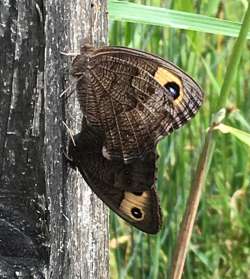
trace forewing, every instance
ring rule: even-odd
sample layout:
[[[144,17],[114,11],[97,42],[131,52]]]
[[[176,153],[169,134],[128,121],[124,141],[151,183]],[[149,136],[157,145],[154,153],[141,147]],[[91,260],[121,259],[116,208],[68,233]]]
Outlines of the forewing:
[[[198,85],[187,75],[178,68],[170,63],[156,56],[132,49],[122,48],[113,48],[112,47],[98,49],[88,54],[88,65],[86,75],[88,78],[88,91],[78,90],[79,99],[85,109],[83,111],[90,125],[98,127],[104,131],[105,137],[103,152],[104,156],[109,159],[122,159],[127,163],[136,158],[141,158],[148,152],[153,149],[160,138],[170,133],[175,129],[180,127],[196,113],[202,102],[203,96],[202,92]]]

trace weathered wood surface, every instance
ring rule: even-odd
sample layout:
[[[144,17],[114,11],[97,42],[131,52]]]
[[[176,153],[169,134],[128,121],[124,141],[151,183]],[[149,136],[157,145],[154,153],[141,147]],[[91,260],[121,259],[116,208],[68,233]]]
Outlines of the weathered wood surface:
[[[78,52],[83,37],[92,37],[94,42],[105,42],[107,29],[106,1],[59,1],[7,1],[0,1],[0,147],[0,278],[108,278],[108,223],[107,212],[104,206],[91,192],[80,176],[74,170],[69,170],[63,153],[67,144],[68,135],[62,123],[66,119],[67,124],[76,134],[80,127],[81,113],[74,93],[66,102],[58,96],[68,85],[69,64],[72,58],[61,55],[61,51]],[[47,208],[50,214],[48,219]]]
[[[63,117],[63,102],[58,96],[69,85],[64,82],[68,77],[64,75],[72,58],[61,54],[60,52],[79,52],[80,45],[84,38],[93,38],[93,43],[105,42],[107,36],[106,1],[97,0],[93,1],[86,0],[72,1],[56,1],[48,0],[46,4],[47,17],[45,30],[46,36],[45,67],[45,140],[46,146],[45,150],[46,176],[51,209],[51,241],[50,274],[51,278],[108,278],[108,236],[107,231],[108,221],[106,209],[102,203],[90,190],[81,176],[71,169],[68,176],[64,172],[65,166],[62,159],[62,153],[66,137],[62,133],[63,127],[62,123]],[[72,129],[74,134],[79,131],[82,116],[76,98],[76,94],[72,94],[66,105],[67,111],[66,117],[68,126]],[[67,137],[69,133],[64,129]]]
[[[46,214],[45,181],[43,161],[43,140],[44,134],[43,89],[44,53],[44,42],[43,24],[40,20],[36,6],[42,8],[42,1],[38,1],[36,5],[34,1],[0,1],[0,131],[0,262],[0,278],[44,278],[43,274],[44,266],[48,263],[49,255],[46,245]]]

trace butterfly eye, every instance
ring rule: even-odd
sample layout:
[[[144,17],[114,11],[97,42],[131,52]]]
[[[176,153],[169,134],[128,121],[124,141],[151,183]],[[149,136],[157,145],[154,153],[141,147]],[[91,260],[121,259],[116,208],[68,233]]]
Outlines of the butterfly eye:
[[[142,217],[142,213],[140,209],[135,207],[134,206],[131,210],[132,215],[137,219],[140,219]]]
[[[163,86],[170,92],[171,96],[175,99],[174,100],[178,98],[180,94],[180,88],[178,84],[174,82],[168,82]]]

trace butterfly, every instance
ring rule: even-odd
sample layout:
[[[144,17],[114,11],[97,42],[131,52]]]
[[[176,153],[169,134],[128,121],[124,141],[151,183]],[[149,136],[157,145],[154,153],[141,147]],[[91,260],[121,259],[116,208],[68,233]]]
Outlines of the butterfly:
[[[76,89],[82,112],[87,121],[88,125],[100,131],[104,136],[102,151],[103,156],[110,160],[121,160],[126,164],[138,159],[143,159],[147,153],[152,151],[159,140],[181,126],[196,114],[203,101],[203,92],[196,82],[179,68],[173,64],[157,56],[137,50],[123,47],[109,47],[95,48],[86,44],[81,48],[81,52],[74,60],[72,64],[72,74],[77,80]]]
[[[102,156],[103,136],[97,130],[87,124],[86,118],[83,119],[81,132],[73,137],[75,139],[70,141],[68,149],[68,156],[70,159],[70,163],[73,168],[77,167],[85,180],[96,195],[121,217],[137,228],[149,234],[154,234],[158,232],[161,226],[162,220],[162,216],[155,185],[155,167],[156,155],[154,151],[149,152],[141,159],[137,158],[133,162],[126,164],[121,160],[109,160]]]

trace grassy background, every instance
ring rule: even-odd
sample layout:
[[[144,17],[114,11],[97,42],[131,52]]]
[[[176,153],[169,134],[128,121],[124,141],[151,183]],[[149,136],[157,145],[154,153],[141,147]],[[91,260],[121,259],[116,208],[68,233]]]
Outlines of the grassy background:
[[[177,13],[177,24],[184,26],[185,30],[173,26],[172,13],[168,18],[172,27],[157,26],[157,15],[148,13],[155,25],[148,25],[136,22],[131,13],[127,13],[123,6],[122,11],[126,20],[131,16],[131,22],[121,21],[121,16],[115,17],[119,13],[110,7],[110,18],[109,41],[111,45],[119,45],[137,48],[157,54],[177,64],[198,81],[205,93],[205,102],[197,116],[188,124],[160,142],[157,148],[160,155],[158,162],[158,187],[164,219],[164,224],[161,232],[156,236],[149,236],[132,228],[113,214],[111,214],[110,239],[110,252],[111,278],[166,278],[172,258],[173,251],[191,184],[194,177],[200,152],[204,142],[205,133],[211,122],[212,114],[216,111],[221,87],[235,40],[230,36],[212,34],[217,23],[215,19],[208,20],[207,16],[224,19],[235,22],[241,22],[245,12],[247,1],[230,0],[224,1],[214,0],[192,1],[188,0],[182,1],[145,0],[135,2],[142,4],[171,9],[206,16],[197,18],[202,22],[202,31],[196,32],[187,29],[198,30],[186,24],[187,17],[186,13]],[[192,238],[183,278],[216,279],[226,278],[243,279],[250,278],[250,147],[229,134],[223,134],[218,131],[213,139],[216,143]],[[226,107],[227,113],[224,123],[250,133],[250,57],[249,48],[249,41],[244,48],[236,76],[233,81]],[[234,32],[230,35],[234,36],[240,25],[234,24],[236,32],[229,23],[225,22],[225,28]],[[193,23],[200,27],[201,23],[194,18]],[[144,11],[134,13],[141,17]],[[115,18],[120,20],[111,20]]]

